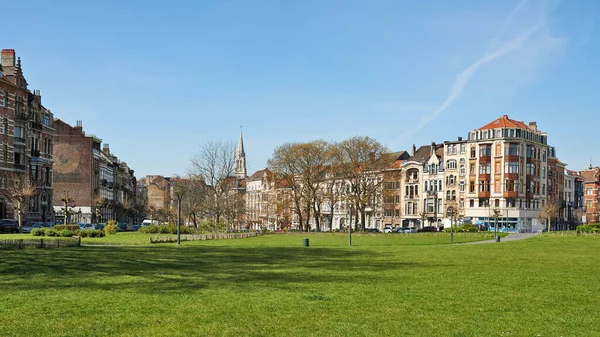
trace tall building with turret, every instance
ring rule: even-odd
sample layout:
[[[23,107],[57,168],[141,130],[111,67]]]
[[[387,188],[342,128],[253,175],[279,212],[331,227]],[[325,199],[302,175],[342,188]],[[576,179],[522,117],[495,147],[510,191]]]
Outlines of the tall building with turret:
[[[241,179],[243,179],[247,177],[246,161],[244,149],[242,132],[240,130],[240,136],[237,149],[236,156],[236,163],[235,174],[236,178]]]

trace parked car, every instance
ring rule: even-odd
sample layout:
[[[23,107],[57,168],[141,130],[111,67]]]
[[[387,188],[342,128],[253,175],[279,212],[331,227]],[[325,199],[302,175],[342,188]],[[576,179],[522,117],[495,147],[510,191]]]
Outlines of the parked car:
[[[374,233],[378,233],[380,232],[379,229],[375,228],[366,228],[366,232]]]
[[[17,233],[19,230],[17,225],[14,220],[10,219],[2,219],[0,222],[0,232]]]
[[[436,227],[432,226],[425,226],[425,227],[418,229],[417,232],[438,232],[438,229]]]
[[[26,233],[32,233],[30,232],[34,229],[45,228],[52,228],[52,225],[48,223],[42,222],[36,222],[29,225],[21,227],[21,232]]]
[[[80,224],[80,230],[95,230],[96,228],[97,227],[93,224]]]
[[[392,225],[386,225],[382,230],[383,233],[392,233],[393,231],[392,227],[390,226]]]
[[[138,231],[140,227],[140,225],[135,225],[137,224],[133,225],[132,224],[131,229],[133,231]]]

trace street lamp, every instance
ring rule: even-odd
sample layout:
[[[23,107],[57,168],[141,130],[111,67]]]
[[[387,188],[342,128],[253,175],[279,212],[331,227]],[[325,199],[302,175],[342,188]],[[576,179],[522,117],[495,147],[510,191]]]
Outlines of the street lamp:
[[[352,246],[352,218],[353,210],[353,206],[351,203],[350,207],[350,211],[349,228],[349,246]]]
[[[500,212],[499,210],[495,208],[493,212],[493,215],[495,219],[494,234],[494,238],[496,241],[497,242],[499,241],[498,238],[497,234],[498,220],[499,215],[500,217]]]
[[[450,216],[451,224],[450,229],[450,237],[451,245],[453,242],[453,229],[454,213],[454,209],[455,208],[451,207],[447,209]]]
[[[177,245],[181,247],[180,236],[180,228],[181,222],[180,224],[181,212],[181,202],[184,192],[181,188],[178,188],[175,192],[176,197],[178,202],[177,207]]]

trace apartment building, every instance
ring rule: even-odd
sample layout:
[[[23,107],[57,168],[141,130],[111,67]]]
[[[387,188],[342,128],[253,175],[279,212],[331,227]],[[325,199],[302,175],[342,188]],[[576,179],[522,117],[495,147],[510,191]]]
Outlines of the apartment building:
[[[580,173],[583,178],[584,198],[584,207],[585,213],[583,221],[585,223],[596,223],[600,222],[600,210],[599,206],[600,192],[600,167],[592,168],[591,165],[589,169],[581,171]]]
[[[17,58],[14,49],[3,49],[1,53],[0,72],[0,212],[0,218],[11,218],[16,217],[11,201],[8,189],[13,186],[15,181],[29,179],[30,183],[36,187],[36,191],[28,202],[27,212],[23,214],[25,221],[50,221],[53,217],[52,203],[53,199],[52,181],[53,161],[53,136],[54,132],[52,112],[43,106],[41,100],[41,95],[39,90],[30,91],[22,70],[20,58]]]
[[[445,206],[444,211],[446,217],[444,221],[444,227],[450,227],[448,220],[454,221],[454,224],[459,223],[465,213],[466,188],[467,180],[467,153],[466,149],[467,141],[462,139],[462,137],[458,137],[457,141],[448,141],[444,142],[445,164],[444,176],[445,190],[446,190],[444,202]],[[453,219],[448,218],[453,217]]]
[[[544,205],[547,199],[546,188],[546,177],[549,145],[548,147],[546,133],[539,131],[535,122],[527,124],[511,119],[507,115],[503,116],[469,133],[467,142],[468,160],[468,183],[465,217],[474,223],[493,229],[497,221],[499,230],[510,231],[536,231],[543,228],[537,218],[537,213]]]

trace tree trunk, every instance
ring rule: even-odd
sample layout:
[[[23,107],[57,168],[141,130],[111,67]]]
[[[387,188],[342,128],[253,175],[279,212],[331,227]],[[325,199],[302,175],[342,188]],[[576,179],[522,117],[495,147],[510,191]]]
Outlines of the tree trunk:
[[[550,227],[551,223],[550,222],[550,217],[548,217],[547,220],[547,231],[550,232]]]
[[[320,213],[316,200],[313,200],[313,211],[316,229],[317,233],[321,231],[320,224]]]

